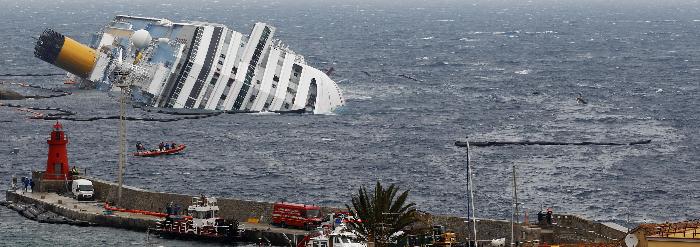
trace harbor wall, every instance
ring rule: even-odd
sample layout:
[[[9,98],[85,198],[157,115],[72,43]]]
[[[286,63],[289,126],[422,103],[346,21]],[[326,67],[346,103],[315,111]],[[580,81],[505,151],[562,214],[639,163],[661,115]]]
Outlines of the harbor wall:
[[[624,237],[624,233],[599,223],[584,219],[580,216],[559,214],[554,216],[558,224],[554,226],[543,227],[544,231],[537,226],[516,227],[515,236],[524,241],[547,238],[548,242],[554,242],[569,243],[585,241],[600,241],[607,242]],[[182,213],[191,203],[192,195],[148,191],[128,186],[124,186],[122,190],[122,196],[124,200],[119,207],[160,212],[165,212],[166,205],[171,202],[180,205]],[[227,198],[217,198],[220,209],[219,216],[228,219],[234,219],[244,222],[251,218],[256,218],[262,223],[270,223],[273,203]],[[479,219],[477,223],[478,230],[477,239],[494,239],[503,238],[510,239],[511,226],[509,221],[499,220]],[[455,232],[460,240],[473,239],[470,223],[466,223],[463,217],[440,215],[430,215],[432,224],[441,225]],[[104,201],[113,202],[117,196],[117,184],[99,179],[85,177],[93,182],[96,192],[95,196],[98,201]],[[321,207],[325,213],[338,211],[346,209],[330,207]],[[554,234],[542,234],[549,231]]]
[[[479,219],[476,223],[477,225],[477,234],[476,238],[481,240],[505,238],[510,242],[511,223],[508,221]],[[467,222],[466,218],[452,216],[438,215],[433,215],[432,220],[433,224],[445,226],[446,228],[455,232],[460,240],[469,239],[474,239],[472,221]],[[537,232],[527,232],[526,237],[535,239],[539,236]],[[521,236],[522,235],[520,227],[515,227],[515,236]]]
[[[158,192],[154,192],[128,186],[124,186],[122,190],[122,197],[125,200],[120,207],[161,212],[165,212],[165,208],[168,203],[172,202],[181,206],[181,211],[186,209],[191,203],[192,195]],[[217,198],[218,204],[220,208],[219,216],[223,218],[234,219],[244,222],[249,218],[256,218],[262,223],[270,223],[272,213],[273,203],[225,198]],[[477,221],[479,239],[492,239],[506,237],[504,234],[508,234],[509,237],[511,225],[508,221],[488,220],[483,220]],[[463,239],[472,237],[467,229],[469,225],[464,222],[464,218],[452,216],[430,215],[432,223],[442,225],[457,233],[459,238]],[[118,185],[114,183],[94,178],[85,178],[92,181],[95,188],[95,196],[98,201],[114,201],[116,197]],[[345,211],[345,209],[330,207],[321,207],[324,213],[339,211]],[[537,236],[530,233],[529,236]],[[520,230],[517,230],[518,235]]]
[[[187,207],[191,204],[193,195],[159,192],[154,192],[128,186],[122,187],[122,197],[124,201],[120,203],[119,207],[132,209],[136,209],[160,212],[165,212],[167,205],[171,202],[180,206],[182,212],[186,211]],[[270,223],[274,203],[226,198],[216,198],[219,206],[219,217],[230,219],[235,219],[244,222],[250,218],[254,218],[258,219],[260,223]],[[115,202],[117,197],[118,184],[94,178],[85,178],[92,181],[95,189],[95,199],[99,201]],[[340,209],[329,207],[322,207],[323,212],[331,212],[340,210]]]
[[[61,193],[65,193],[71,191],[69,186],[71,181],[69,180],[45,180],[43,177],[45,171],[32,171],[32,179],[35,183],[35,186],[34,190],[38,192],[46,192]]]
[[[554,241],[558,243],[575,243],[580,242],[583,240],[590,240],[598,242],[609,242],[622,239],[626,236],[627,233],[620,231],[600,223],[592,221],[576,215],[568,215],[556,214],[553,216],[556,220],[557,224],[551,227],[554,232]]]

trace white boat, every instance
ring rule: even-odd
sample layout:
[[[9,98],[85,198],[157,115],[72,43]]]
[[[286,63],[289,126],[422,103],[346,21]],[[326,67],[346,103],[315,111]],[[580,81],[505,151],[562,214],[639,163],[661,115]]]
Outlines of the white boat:
[[[306,242],[305,247],[367,247],[367,242],[365,242],[358,240],[357,235],[343,223],[334,228],[332,231],[328,230],[321,231],[313,236]]]
[[[275,28],[265,23],[256,23],[248,36],[220,24],[204,22],[173,22],[166,19],[118,15],[97,34],[93,36],[89,45],[84,45],[48,28],[38,39],[35,49],[35,56],[73,74],[72,79],[85,88],[95,88],[107,91],[118,89],[123,80],[128,82],[132,100],[146,106],[160,107],[253,112],[269,111],[274,112],[297,111],[302,110],[318,114],[330,113],[344,105],[344,100],[337,84],[325,72],[331,73],[333,68],[323,71],[307,65],[304,56],[298,54],[274,38]]]

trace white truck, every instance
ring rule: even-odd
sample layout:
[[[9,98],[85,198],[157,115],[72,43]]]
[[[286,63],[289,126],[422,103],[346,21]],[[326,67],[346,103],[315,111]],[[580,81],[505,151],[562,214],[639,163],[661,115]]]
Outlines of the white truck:
[[[94,190],[92,182],[86,179],[75,179],[77,180],[73,180],[71,192],[72,192],[74,198],[78,200],[93,200],[94,194]]]

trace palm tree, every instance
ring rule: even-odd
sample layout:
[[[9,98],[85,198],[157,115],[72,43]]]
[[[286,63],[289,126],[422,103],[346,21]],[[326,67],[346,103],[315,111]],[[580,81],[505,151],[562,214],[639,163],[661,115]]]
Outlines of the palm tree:
[[[352,208],[346,204],[348,211],[352,213],[359,221],[349,223],[352,228],[361,240],[369,242],[374,242],[376,247],[388,246],[389,242],[397,240],[400,236],[394,236],[394,234],[417,221],[415,214],[416,211],[414,203],[407,203],[408,190],[398,194],[400,188],[393,184],[387,188],[383,188],[381,184],[377,181],[373,194],[369,194],[365,188],[361,187],[358,194],[352,196]]]

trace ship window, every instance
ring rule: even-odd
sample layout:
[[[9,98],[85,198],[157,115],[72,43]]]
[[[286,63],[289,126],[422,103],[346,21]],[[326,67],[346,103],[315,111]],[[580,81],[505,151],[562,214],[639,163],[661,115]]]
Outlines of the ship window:
[[[298,77],[298,73],[294,73],[294,76],[297,77]]]
[[[223,61],[219,60],[221,61],[218,61],[218,63],[219,65],[223,65]]]
[[[273,81],[278,82],[279,82],[279,78],[276,74],[274,77],[273,75]]]
[[[226,58],[226,55],[224,54],[220,54],[220,58]]]
[[[272,84],[272,88],[276,88],[276,84]]]
[[[220,99],[223,100],[227,99],[226,98],[226,95],[221,95]]]
[[[290,105],[288,104],[290,103],[284,103],[284,108],[287,108],[288,109]]]

